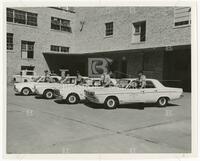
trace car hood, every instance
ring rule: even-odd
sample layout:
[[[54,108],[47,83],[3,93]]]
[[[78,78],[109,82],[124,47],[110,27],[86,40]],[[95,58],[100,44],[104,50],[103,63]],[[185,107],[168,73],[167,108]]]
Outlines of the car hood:
[[[120,92],[124,91],[128,91],[124,88],[114,87],[98,87],[96,88],[87,88],[86,90],[91,92],[95,92],[95,94],[99,94],[112,93],[118,93],[120,90]]]
[[[22,86],[31,86],[36,84],[36,82],[23,82],[19,83],[15,83],[13,84],[17,87]]]
[[[59,83],[38,83],[34,85],[38,88],[43,87],[55,87],[63,85]]]
[[[94,89],[93,90],[97,89],[101,89],[105,87],[92,87],[88,86],[76,85],[71,85],[69,86],[60,86],[59,90],[61,91],[70,90],[75,90],[73,91],[78,90],[89,90],[92,89],[90,90]]]

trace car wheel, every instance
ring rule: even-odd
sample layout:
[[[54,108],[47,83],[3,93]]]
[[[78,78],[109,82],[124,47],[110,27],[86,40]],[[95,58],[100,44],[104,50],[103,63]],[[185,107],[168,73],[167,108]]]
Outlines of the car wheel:
[[[77,104],[79,102],[79,98],[77,94],[73,93],[71,95],[70,93],[67,97],[67,103],[72,104]]]
[[[31,91],[29,88],[23,88],[21,92],[23,96],[24,95],[26,96],[30,95]]]
[[[168,98],[164,97],[162,97],[158,99],[157,104],[161,107],[165,107],[168,103]]]
[[[53,91],[51,90],[46,90],[44,93],[44,97],[48,99],[52,99],[54,96]]]
[[[119,104],[118,100],[116,99],[118,98],[113,97],[109,97],[105,100],[104,104],[107,109],[113,109],[117,108],[117,107]]]

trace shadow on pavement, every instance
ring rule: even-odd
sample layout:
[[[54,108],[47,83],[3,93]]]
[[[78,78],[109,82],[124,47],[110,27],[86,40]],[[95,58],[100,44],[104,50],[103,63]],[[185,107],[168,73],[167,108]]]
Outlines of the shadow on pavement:
[[[50,100],[51,100],[55,98],[49,99],[48,99],[42,96],[38,95],[36,95],[35,98],[37,99]]]
[[[175,106],[180,106],[176,104],[172,104],[170,103],[165,107],[159,107],[158,105],[154,104],[150,103],[152,104],[147,103],[149,104],[141,103],[134,103],[132,104],[127,104],[121,105],[117,108],[121,108],[124,109],[122,108],[126,109],[124,108],[131,109],[144,110],[146,108],[163,108]],[[88,107],[95,109],[106,109],[103,104],[96,104],[89,102],[84,102],[84,104]]]
[[[24,97],[30,96],[34,96],[34,94],[27,95],[27,96],[20,93],[15,93],[15,96],[26,96]]]
[[[64,100],[54,100],[55,103],[60,104],[66,104],[68,103]]]
[[[64,100],[57,99],[53,101],[58,104],[64,104],[73,105],[75,104],[70,104],[66,102],[68,101]],[[84,103],[84,101],[80,101],[80,103]]]

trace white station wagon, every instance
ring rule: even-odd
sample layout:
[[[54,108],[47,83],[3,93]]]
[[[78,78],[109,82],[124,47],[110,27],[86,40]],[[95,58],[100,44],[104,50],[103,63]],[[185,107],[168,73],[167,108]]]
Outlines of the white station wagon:
[[[32,81],[34,82],[28,82],[14,83],[14,91],[17,93],[21,93],[23,95],[27,95],[25,96],[35,93],[35,89],[34,86],[40,84],[44,83],[45,81],[45,76],[41,76],[39,77],[34,80]],[[50,79],[51,77],[54,81],[58,81],[62,78],[59,76],[50,76]]]
[[[168,100],[169,101],[180,98],[183,94],[183,90],[180,88],[176,88],[166,87],[159,82],[158,80],[152,79],[146,79],[146,84],[145,88],[137,88],[136,85],[136,79],[122,79],[118,82],[118,86],[109,88],[98,89],[92,90],[94,89],[85,90],[85,96],[88,101],[99,104],[104,104],[106,108],[112,109],[116,108],[119,104],[138,103],[156,103],[161,107],[165,106],[168,104]]]

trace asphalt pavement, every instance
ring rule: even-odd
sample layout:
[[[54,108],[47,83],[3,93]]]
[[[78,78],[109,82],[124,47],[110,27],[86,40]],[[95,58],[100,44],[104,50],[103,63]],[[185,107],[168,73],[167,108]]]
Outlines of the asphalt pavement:
[[[108,110],[103,108],[103,106],[85,103],[84,102],[76,105],[70,105],[54,99],[53,100],[49,100],[32,96],[27,96],[15,95],[12,86],[8,86],[7,95],[7,154],[44,154],[67,153],[191,153],[191,93],[184,93],[184,97],[178,100],[171,102],[167,107],[163,108],[158,107],[153,104],[136,104],[124,105],[114,110]]]

